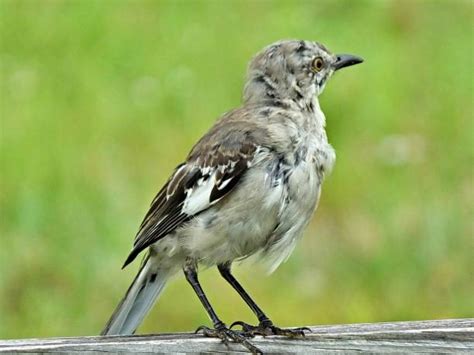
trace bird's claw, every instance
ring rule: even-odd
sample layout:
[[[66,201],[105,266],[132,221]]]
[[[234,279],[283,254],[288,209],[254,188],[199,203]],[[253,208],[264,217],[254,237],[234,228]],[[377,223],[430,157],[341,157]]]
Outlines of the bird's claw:
[[[275,335],[279,335],[293,338],[305,336],[305,331],[312,332],[310,328],[306,327],[295,328],[287,329],[280,328],[275,326],[271,323],[266,324],[261,322],[258,326],[254,326],[241,321],[237,321],[232,323],[229,329],[231,329],[235,326],[242,326],[242,335],[249,337],[253,337],[257,335],[266,336]]]
[[[210,337],[219,338],[227,347],[230,341],[241,344],[254,354],[264,354],[261,350],[252,344],[247,340],[247,336],[240,332],[232,330],[224,325],[213,328],[210,328],[206,326],[199,326],[195,332],[196,333],[202,332],[203,336]]]

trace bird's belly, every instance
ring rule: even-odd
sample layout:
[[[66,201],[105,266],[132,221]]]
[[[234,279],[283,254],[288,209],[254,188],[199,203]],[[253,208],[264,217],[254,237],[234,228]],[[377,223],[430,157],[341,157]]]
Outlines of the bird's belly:
[[[255,167],[229,196],[221,201],[217,205],[197,216],[189,226],[182,231],[183,246],[189,256],[196,259],[205,264],[212,265],[231,261],[249,256],[261,249],[266,243],[268,238],[277,226],[280,212],[284,197],[283,186],[271,186],[266,169]]]

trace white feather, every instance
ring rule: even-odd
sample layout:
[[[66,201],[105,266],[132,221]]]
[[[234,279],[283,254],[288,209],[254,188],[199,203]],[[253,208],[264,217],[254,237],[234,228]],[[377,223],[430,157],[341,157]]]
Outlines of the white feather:
[[[219,186],[218,187],[219,190],[221,190],[226,187],[231,180],[232,182],[233,177],[230,178],[225,180],[221,182]]]
[[[216,174],[214,171],[211,176],[207,180],[199,181],[196,187],[192,189],[187,190],[187,195],[184,202],[183,207],[183,212],[189,215],[194,215],[210,206],[210,195],[216,183]]]

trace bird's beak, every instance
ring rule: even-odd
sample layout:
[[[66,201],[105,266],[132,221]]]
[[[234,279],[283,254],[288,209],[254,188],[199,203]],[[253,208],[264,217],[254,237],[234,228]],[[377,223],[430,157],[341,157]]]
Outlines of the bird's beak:
[[[342,68],[350,66],[364,62],[363,61],[363,59],[359,57],[353,55],[347,54],[340,54],[336,55],[337,59],[333,66],[336,71]]]

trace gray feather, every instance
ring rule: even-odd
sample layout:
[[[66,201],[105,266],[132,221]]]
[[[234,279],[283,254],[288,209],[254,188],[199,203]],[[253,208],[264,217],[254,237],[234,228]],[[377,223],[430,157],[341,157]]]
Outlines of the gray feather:
[[[148,255],[144,260],[139,272],[130,286],[125,296],[117,307],[101,334],[102,335],[128,335],[133,334],[141,323],[148,312],[155,302],[162,291],[169,277],[171,276],[169,271],[165,270],[155,270]]]

